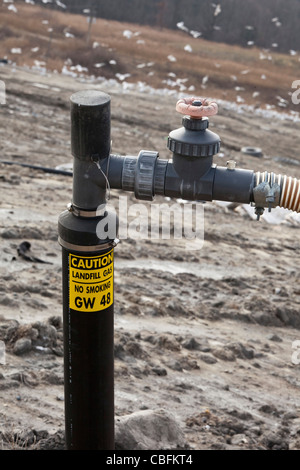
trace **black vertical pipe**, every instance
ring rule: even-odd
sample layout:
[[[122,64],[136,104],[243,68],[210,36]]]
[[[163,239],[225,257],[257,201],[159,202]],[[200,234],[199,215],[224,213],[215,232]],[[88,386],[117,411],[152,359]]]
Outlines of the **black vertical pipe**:
[[[63,313],[64,333],[65,421],[66,449],[71,450],[114,450],[114,382],[113,335],[113,303],[107,308],[96,311],[90,311],[86,309],[83,303],[95,298],[99,305],[103,296],[113,295],[112,288],[96,293],[94,297],[86,295],[85,292],[76,294],[75,303],[80,310],[70,308],[70,292],[72,284],[73,269],[70,260],[74,255],[76,259],[84,260],[91,258],[91,254],[74,252],[62,248],[63,290]],[[101,288],[104,284],[91,282],[83,284],[75,284],[79,287],[83,286],[85,290],[89,287]],[[108,251],[97,252],[92,254],[93,259],[101,259]],[[104,283],[113,285],[112,277]],[[95,271],[81,270],[84,275]],[[75,275],[80,271],[75,270]]]
[[[105,203],[106,197],[106,188],[104,176],[102,174],[103,184],[93,184],[93,181],[102,179],[98,167],[109,158],[111,144],[110,137],[111,118],[110,107],[110,96],[102,92],[91,90],[85,90],[74,93],[70,98],[71,104],[71,151],[74,158],[73,165],[73,205],[84,210],[96,210],[100,204]]]
[[[106,179],[100,164],[109,157],[110,141],[110,96],[98,91],[88,90],[71,95],[71,146],[74,159],[73,172],[73,197],[71,207],[60,215],[58,224],[59,242],[62,247],[63,312],[64,334],[65,423],[66,445],[67,450],[114,450],[114,369],[113,346],[114,297],[113,286],[113,258],[116,232],[114,236],[98,231],[98,223],[107,221],[108,214],[106,210],[98,216],[97,210],[98,206],[105,207],[106,199]]]

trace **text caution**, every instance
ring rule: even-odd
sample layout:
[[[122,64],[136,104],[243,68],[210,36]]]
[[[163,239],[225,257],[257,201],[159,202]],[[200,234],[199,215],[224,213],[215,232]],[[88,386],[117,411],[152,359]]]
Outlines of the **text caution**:
[[[83,257],[69,253],[69,304],[71,309],[83,312],[95,312],[106,309],[113,304],[113,249],[109,252],[95,257]]]

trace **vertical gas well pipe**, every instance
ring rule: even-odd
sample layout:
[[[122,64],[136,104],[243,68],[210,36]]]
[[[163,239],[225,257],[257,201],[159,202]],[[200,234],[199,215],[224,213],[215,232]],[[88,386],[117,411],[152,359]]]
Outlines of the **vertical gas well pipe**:
[[[99,236],[98,226],[108,215],[106,209],[106,177],[100,165],[108,159],[110,148],[110,97],[104,93],[96,91],[83,91],[71,95],[71,145],[73,157],[73,196],[69,208],[60,215],[58,224],[59,238],[62,250],[64,348],[65,398],[65,429],[67,450],[114,450],[114,373],[113,350],[113,312],[114,308],[113,291],[113,261],[115,241],[107,236]]]

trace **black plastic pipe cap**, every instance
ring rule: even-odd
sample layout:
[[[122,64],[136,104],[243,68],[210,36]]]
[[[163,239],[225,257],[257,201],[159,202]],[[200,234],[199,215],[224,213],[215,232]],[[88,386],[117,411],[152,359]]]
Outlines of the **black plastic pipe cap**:
[[[71,151],[73,156],[81,160],[100,159],[108,157],[110,152],[110,132],[111,120],[110,105],[111,99],[109,95],[103,92],[95,90],[85,90],[74,93],[70,98],[71,104]]]

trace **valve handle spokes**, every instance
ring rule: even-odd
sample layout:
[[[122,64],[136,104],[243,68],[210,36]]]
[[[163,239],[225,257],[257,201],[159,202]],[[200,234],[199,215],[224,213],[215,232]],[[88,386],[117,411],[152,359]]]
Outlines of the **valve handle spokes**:
[[[189,98],[184,98],[177,101],[176,107],[176,111],[182,114],[187,115],[193,118],[198,119],[215,115],[218,111],[218,106],[216,102],[212,100],[208,100],[207,98],[193,97],[187,97]]]

